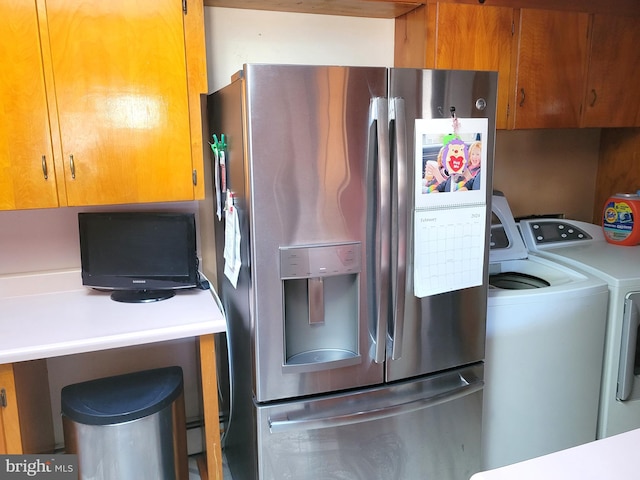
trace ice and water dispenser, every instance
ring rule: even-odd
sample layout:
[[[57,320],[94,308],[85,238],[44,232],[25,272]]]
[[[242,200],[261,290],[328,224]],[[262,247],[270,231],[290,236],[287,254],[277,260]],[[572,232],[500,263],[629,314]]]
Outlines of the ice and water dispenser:
[[[361,244],[357,242],[339,244],[280,247],[280,271],[283,284],[283,312],[285,349],[283,366],[284,370],[303,372],[320,370],[360,363],[359,340],[359,275],[361,271]]]

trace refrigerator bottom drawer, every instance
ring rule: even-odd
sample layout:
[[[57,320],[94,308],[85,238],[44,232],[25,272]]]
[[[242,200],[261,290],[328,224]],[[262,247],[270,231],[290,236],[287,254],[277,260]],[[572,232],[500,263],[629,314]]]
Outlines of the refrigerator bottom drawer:
[[[397,385],[277,405],[257,407],[258,435],[258,467],[260,480],[414,480],[419,479],[466,480],[480,469],[480,456],[483,371],[482,365]]]

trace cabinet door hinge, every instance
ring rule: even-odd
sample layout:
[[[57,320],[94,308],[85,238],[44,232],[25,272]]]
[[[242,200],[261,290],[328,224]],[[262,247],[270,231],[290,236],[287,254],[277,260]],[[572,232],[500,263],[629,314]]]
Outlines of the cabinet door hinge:
[[[182,0],[182,6],[183,12],[186,16],[187,12],[187,0]]]
[[[3,387],[1,390],[0,388],[0,407],[7,407],[7,398],[6,391]]]
[[[194,169],[192,173],[192,181],[194,186],[198,185],[197,184],[197,170]]]

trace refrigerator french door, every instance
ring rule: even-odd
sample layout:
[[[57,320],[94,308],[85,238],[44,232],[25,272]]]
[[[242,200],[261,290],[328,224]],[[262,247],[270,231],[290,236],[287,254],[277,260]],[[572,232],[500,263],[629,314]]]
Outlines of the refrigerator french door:
[[[319,478],[309,463],[321,459],[344,472],[340,478],[382,478],[387,470],[374,462],[365,467],[354,460],[355,452],[375,448],[352,439],[378,430],[386,432],[403,455],[419,454],[420,460],[395,478],[415,479],[416,469],[441,472],[440,480],[466,478],[478,467],[486,302],[487,224],[483,230],[485,248],[483,281],[477,286],[419,298],[415,296],[413,283],[414,123],[419,118],[448,118],[454,107],[457,117],[488,117],[486,178],[490,183],[494,133],[496,73],[439,71],[362,67],[246,65],[233,83],[208,97],[209,131],[218,138],[225,134],[224,167],[214,165],[214,183],[220,188],[221,221],[215,220],[217,285],[227,315],[231,379],[231,407],[224,447],[235,479]],[[237,278],[225,274],[225,249],[237,237],[241,264]],[[295,459],[308,467],[292,473],[282,469]],[[228,210],[233,210],[237,230],[229,229]],[[452,434],[452,443],[436,440]],[[346,442],[350,448],[328,448]],[[452,425],[464,419],[462,430]],[[465,445],[464,453],[450,446]],[[490,195],[484,205],[490,209]]]

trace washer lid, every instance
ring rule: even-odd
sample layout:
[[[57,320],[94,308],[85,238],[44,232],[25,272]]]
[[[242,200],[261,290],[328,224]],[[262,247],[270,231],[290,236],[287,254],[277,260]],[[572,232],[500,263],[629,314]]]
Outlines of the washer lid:
[[[527,259],[528,255],[525,245],[508,204],[506,197],[500,194],[495,193],[492,197],[492,210],[493,214],[492,219],[489,260],[491,264],[509,260]]]

